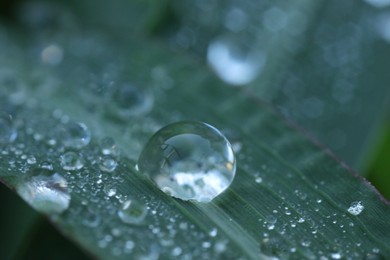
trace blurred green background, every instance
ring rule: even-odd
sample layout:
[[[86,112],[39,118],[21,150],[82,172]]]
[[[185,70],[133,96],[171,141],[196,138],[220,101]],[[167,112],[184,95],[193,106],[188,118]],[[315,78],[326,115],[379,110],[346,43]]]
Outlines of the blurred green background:
[[[346,162],[355,170],[372,182],[386,198],[390,199],[390,112],[389,104],[390,80],[390,1],[317,1],[316,5],[307,1],[297,1],[293,4],[288,4],[281,1],[227,1],[223,4],[219,1],[154,1],[150,0],[141,5],[139,1],[114,1],[110,4],[96,5],[94,1],[58,1],[77,14],[88,14],[84,24],[103,25],[121,30],[133,30],[147,38],[167,45],[179,54],[184,53],[206,64],[207,44],[219,35],[228,33],[218,21],[213,20],[230,5],[236,5],[251,18],[256,17],[262,11],[269,15],[280,10],[301,12],[307,14],[307,27],[304,33],[294,37],[287,33],[252,29],[250,33],[242,32],[232,34],[245,42],[258,42],[251,36],[257,34],[266,39],[258,44],[267,54],[268,64],[262,72],[263,76],[247,85],[254,93],[271,103],[287,117],[312,133],[327,147],[331,147],[337,157]],[[81,259],[89,257],[65,239],[42,217],[34,211],[4,185],[0,185],[0,259]],[[0,25],[11,28],[19,24],[22,7],[29,1],[18,1],[6,0],[0,2]],[[335,57],[353,56],[349,62],[344,62],[341,57],[338,64],[321,63],[323,49]],[[357,89],[351,102],[347,102],[349,92],[355,85]],[[249,22],[255,27],[268,22],[261,19]],[[337,88],[339,82],[345,81],[352,86],[348,88]],[[320,117],[316,116],[315,109],[325,115]],[[197,37],[196,43],[187,40],[192,37]],[[138,12],[134,6],[139,7],[146,12]],[[140,19],[143,23],[129,23]],[[292,51],[284,46],[295,46]]]

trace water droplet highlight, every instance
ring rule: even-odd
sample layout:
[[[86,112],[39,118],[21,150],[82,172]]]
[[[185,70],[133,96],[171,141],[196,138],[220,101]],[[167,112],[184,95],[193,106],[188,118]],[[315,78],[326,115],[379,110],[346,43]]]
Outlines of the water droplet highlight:
[[[118,212],[119,217],[124,223],[137,225],[141,224],[144,220],[147,214],[147,210],[146,206],[135,200],[127,200],[122,204],[121,208]]]
[[[159,130],[149,141],[142,152],[138,162],[140,171],[146,173],[159,187],[163,191],[174,197],[185,200],[195,200],[201,202],[209,202],[229,187],[232,182],[235,175],[236,164],[233,151],[231,146],[227,139],[215,128],[205,123],[199,122],[189,122],[185,121],[171,124]]]
[[[17,193],[27,202],[34,208],[37,210],[48,214],[53,213],[60,213],[66,210],[69,206],[70,200],[71,198],[69,194],[68,189],[67,181],[58,173],[53,174],[48,176],[44,174],[40,175],[32,176],[25,179],[17,186]]]
[[[353,201],[348,209],[348,212],[353,215],[359,215],[364,209],[364,207],[361,201],[355,201],[354,203]]]

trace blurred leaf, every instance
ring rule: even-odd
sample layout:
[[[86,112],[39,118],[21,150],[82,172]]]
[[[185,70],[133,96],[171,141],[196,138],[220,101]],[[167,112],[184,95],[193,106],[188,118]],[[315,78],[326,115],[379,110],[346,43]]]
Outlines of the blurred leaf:
[[[213,259],[240,258],[255,259],[266,256],[297,259],[308,258],[390,258],[390,225],[387,220],[390,215],[390,207],[371,185],[334,159],[333,155],[310,142],[303,133],[288,125],[280,115],[246,89],[232,88],[215,77],[201,64],[193,61],[192,57],[177,55],[165,47],[138,37],[124,36],[114,30],[99,29],[99,24],[92,23],[82,29],[71,12],[57,6],[57,16],[30,17],[27,10],[19,28],[7,29],[0,27],[0,63],[0,103],[4,128],[1,133],[0,174],[2,180],[15,189],[36,209],[43,212],[60,231],[95,257],[106,259],[154,258]],[[200,203],[175,199],[165,194],[135,167],[138,156],[149,137],[165,124],[180,120],[197,120],[209,123],[221,130],[236,148],[238,170],[234,182],[226,191],[210,203]],[[91,133],[92,140],[78,147],[68,148],[66,138],[75,122],[83,122]],[[101,165],[108,136],[116,143],[110,145],[111,158],[118,164],[111,173]],[[127,216],[138,221],[123,220],[122,204],[129,201],[139,206]],[[71,166],[64,162],[64,153],[74,156]],[[37,9],[47,8],[49,15],[53,7],[44,5]]]
[[[187,52],[195,54],[202,60],[208,61],[210,67],[217,71],[223,80],[231,81],[232,75],[230,68],[241,66],[242,71],[233,82],[243,82],[259,97],[272,103],[287,117],[310,131],[323,143],[335,151],[338,156],[356,169],[362,169],[366,166],[368,154],[378,129],[379,122],[384,116],[384,107],[390,95],[388,84],[390,77],[388,72],[390,49],[389,40],[386,36],[389,18],[388,10],[375,8],[362,1],[312,1],[308,0],[292,1],[217,1],[185,1],[171,1],[175,16],[179,17],[175,32],[164,34],[164,38],[176,52]],[[251,68],[257,64],[259,68],[252,80]],[[247,84],[242,78],[245,72],[249,73]],[[211,53],[219,53],[213,59]],[[252,57],[258,53],[257,61]],[[244,63],[253,65],[247,68]],[[216,66],[222,68],[221,73]],[[230,51],[230,56],[225,52]]]
[[[369,174],[369,179],[382,194],[388,199],[390,199],[390,166],[389,162],[390,152],[390,125],[388,120],[387,122],[383,127],[383,133],[378,140],[380,140],[377,151],[374,155],[369,167],[368,167],[367,171]]]

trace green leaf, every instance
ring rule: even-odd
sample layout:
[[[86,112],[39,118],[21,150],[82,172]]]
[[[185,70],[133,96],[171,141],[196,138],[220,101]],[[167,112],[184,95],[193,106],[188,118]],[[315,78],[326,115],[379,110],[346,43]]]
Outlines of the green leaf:
[[[257,76],[246,85],[259,97],[272,103],[286,116],[311,132],[323,143],[336,152],[339,157],[354,168],[362,171],[367,163],[380,123],[384,116],[385,106],[389,99],[390,93],[387,83],[390,79],[387,69],[389,65],[390,46],[386,34],[385,22],[389,19],[386,11],[372,6],[364,1],[319,1],[302,0],[290,2],[282,1],[210,1],[206,2],[175,0],[171,5],[178,22],[173,32],[160,34],[178,50],[193,53],[206,62],[212,43],[219,42],[232,45],[239,49],[236,54],[244,60],[257,52],[265,54],[266,59]]]
[[[390,215],[390,207],[372,186],[334,158],[331,153],[312,143],[305,134],[289,125],[274,109],[244,89],[233,88],[223,83],[201,64],[186,56],[173,53],[165,46],[137,37],[120,37],[117,32],[101,31],[92,25],[83,30],[73,21],[52,18],[36,24],[30,23],[8,30],[1,27],[0,58],[2,68],[0,80],[0,102],[3,127],[1,132],[0,178],[39,211],[43,212],[60,231],[95,257],[106,259],[153,258],[214,259],[238,258],[255,259],[267,256],[296,259],[325,257],[334,258],[386,258],[390,256],[390,225],[387,220]],[[149,138],[160,128],[169,123],[181,120],[197,120],[206,122],[220,129],[236,148],[237,172],[233,185],[210,203],[178,200],[165,194],[144,174],[136,170],[137,158]],[[86,146],[69,148],[66,139],[72,122],[83,122],[91,132],[92,140]],[[110,145],[111,157],[118,163],[113,172],[102,167],[103,148],[107,146],[107,136],[116,141]],[[139,205],[125,219],[121,212],[124,201]],[[78,155],[79,161],[72,165],[65,165],[63,155],[69,152]],[[135,91],[129,96],[122,95],[129,86]],[[32,31],[26,34],[26,26]]]

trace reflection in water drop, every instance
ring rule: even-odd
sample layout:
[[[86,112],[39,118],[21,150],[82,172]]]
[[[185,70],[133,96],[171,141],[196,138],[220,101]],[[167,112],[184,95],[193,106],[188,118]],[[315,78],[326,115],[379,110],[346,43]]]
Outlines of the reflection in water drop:
[[[217,196],[230,186],[235,175],[235,160],[232,148],[230,144],[224,136],[215,128],[207,124],[199,122],[185,122],[171,124],[161,129],[151,138],[141,154],[138,163],[140,171],[147,173],[157,185],[165,192],[174,197],[186,200],[196,200],[202,202],[208,202]]]
[[[118,215],[121,220],[125,223],[137,225],[141,224],[144,220],[147,214],[147,209],[145,205],[135,200],[128,200],[123,203],[120,210],[118,211]]]
[[[65,147],[70,147],[74,148],[79,149],[89,144],[91,139],[91,134],[89,130],[85,124],[81,123],[75,123],[71,122],[64,125],[64,126],[61,130],[61,134],[62,142]]]
[[[74,152],[70,151],[68,152],[67,152],[61,156],[61,165],[64,170],[72,171],[81,169],[84,165],[84,161],[82,157],[78,154]]]
[[[266,59],[266,55],[263,53],[247,47],[242,48],[237,44],[232,41],[219,39],[210,43],[207,53],[207,59],[210,66],[222,80],[231,85],[244,85],[249,83],[255,79],[260,73],[264,66]]]
[[[33,176],[22,181],[17,187],[17,191],[20,196],[34,208],[39,211],[50,214],[51,213],[60,213],[67,209],[69,205],[71,198],[68,191],[67,182],[60,174],[56,173],[50,176],[44,175],[39,175]]]
[[[353,215],[359,215],[364,209],[364,207],[361,201],[355,201],[354,203],[353,201],[348,209],[348,212]]]
[[[13,121],[11,116],[5,113],[0,113],[0,144],[2,143],[6,143],[11,142],[15,140],[17,136],[17,132],[15,127],[14,126]]]

